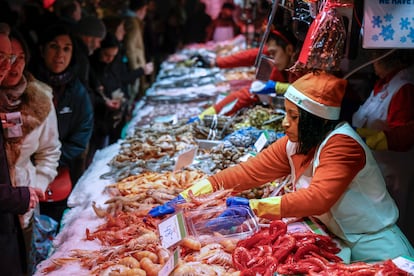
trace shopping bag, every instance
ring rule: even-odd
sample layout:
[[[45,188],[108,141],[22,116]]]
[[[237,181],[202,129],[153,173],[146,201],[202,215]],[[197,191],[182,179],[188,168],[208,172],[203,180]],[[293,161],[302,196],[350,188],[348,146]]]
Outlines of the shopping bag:
[[[58,169],[58,173],[54,180],[51,182],[46,190],[45,194],[45,198],[42,202],[55,202],[63,200],[67,198],[71,192],[72,190],[72,182],[70,177],[69,168],[67,167],[59,167]]]
[[[34,214],[32,248],[31,253],[30,251],[31,257],[30,259],[33,264],[29,264],[30,270],[34,270],[39,263],[47,258],[51,252],[53,248],[53,240],[57,233],[58,226],[58,222],[48,216],[41,214],[40,213],[38,208],[36,208]]]

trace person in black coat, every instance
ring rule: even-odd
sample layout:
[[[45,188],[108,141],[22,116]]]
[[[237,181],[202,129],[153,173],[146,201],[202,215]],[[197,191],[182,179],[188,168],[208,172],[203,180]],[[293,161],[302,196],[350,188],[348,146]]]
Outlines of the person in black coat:
[[[27,273],[26,252],[23,234],[18,216],[27,212],[30,208],[34,208],[38,203],[39,199],[44,199],[44,195],[40,189],[30,187],[12,187],[11,184],[4,145],[3,127],[0,123],[0,266],[2,275],[23,275]]]

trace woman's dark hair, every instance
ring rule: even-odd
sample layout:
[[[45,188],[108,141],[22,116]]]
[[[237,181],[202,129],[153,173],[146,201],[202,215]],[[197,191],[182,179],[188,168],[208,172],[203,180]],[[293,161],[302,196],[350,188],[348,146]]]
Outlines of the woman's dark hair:
[[[27,74],[27,70],[29,63],[31,55],[31,53],[26,41],[23,36],[17,29],[13,28],[12,28],[10,33],[9,36],[10,41],[15,40],[19,42],[25,54],[25,66],[24,73]]]
[[[115,34],[118,27],[125,21],[125,17],[124,17],[120,15],[110,15],[112,16],[107,16],[102,19],[106,27],[107,31],[107,32]]]
[[[327,134],[335,128],[339,121],[337,120],[330,120],[324,119],[306,111],[300,108],[299,109],[298,137],[299,145],[297,153],[302,154],[308,154],[311,150],[315,148],[323,141]]]
[[[129,3],[129,9],[135,12],[136,11],[138,10],[144,6],[148,4],[148,0],[130,0]]]
[[[53,25],[48,28],[42,32],[39,38],[39,46],[41,47],[41,51],[43,52],[46,45],[48,43],[52,41],[57,37],[63,35],[68,35],[72,43],[72,56],[69,67],[70,66],[74,66],[76,65],[76,61],[77,43],[75,38],[72,32],[66,25],[62,24],[56,24],[58,25]]]
[[[269,32],[269,35],[268,40],[275,40],[276,44],[283,48],[284,49],[290,44],[294,46],[295,49],[298,43],[298,42],[295,36],[292,31],[287,28],[280,26],[276,26],[273,30]]]

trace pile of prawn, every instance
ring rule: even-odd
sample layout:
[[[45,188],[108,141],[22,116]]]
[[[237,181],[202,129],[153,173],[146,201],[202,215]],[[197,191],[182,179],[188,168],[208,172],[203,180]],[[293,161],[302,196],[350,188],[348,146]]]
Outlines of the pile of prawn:
[[[69,257],[57,258],[51,260],[52,264],[42,269],[42,273],[45,274],[58,269],[70,262],[79,262],[82,267],[90,271],[90,275],[97,275],[101,276],[110,275],[157,275],[159,271],[170,257],[170,252],[161,246],[160,240],[155,227],[159,223],[159,219],[151,218],[146,218],[138,213],[132,213],[120,212],[117,216],[113,217],[109,215],[106,216],[106,222],[92,232],[86,227],[86,236],[85,240],[99,240],[103,247],[98,250],[86,250],[74,249],[69,253]]]
[[[60,258],[51,259],[51,264],[41,269],[42,273],[46,274],[56,270],[71,262],[78,262],[81,266],[89,271],[91,275],[157,275],[172,254],[170,250],[162,247],[157,230],[157,226],[162,219],[149,217],[142,210],[134,211],[119,210],[116,214],[104,213],[105,222],[92,231],[86,228],[85,233],[85,240],[96,240],[103,246],[98,250],[86,250],[74,249],[70,251],[68,256]],[[232,264],[231,252],[235,248],[237,241],[223,239],[219,242],[212,242],[212,237],[196,239],[190,236],[185,238],[179,243],[181,260],[171,275],[223,275],[234,276],[240,274],[234,268]],[[195,196],[190,192],[190,198],[185,207],[181,205],[182,209],[190,208],[198,209],[217,204],[223,205],[231,190],[220,190],[209,194],[201,196]]]
[[[134,176],[130,176],[120,181],[106,186],[105,191],[111,195],[111,198],[104,202],[107,208],[98,206],[92,201],[92,206],[97,216],[102,218],[108,215],[116,216],[120,211],[129,212],[140,212],[143,216],[154,207],[164,203],[174,198],[183,190],[189,187],[194,183],[206,177],[204,173],[199,171],[183,170],[182,171],[161,173],[149,172]]]

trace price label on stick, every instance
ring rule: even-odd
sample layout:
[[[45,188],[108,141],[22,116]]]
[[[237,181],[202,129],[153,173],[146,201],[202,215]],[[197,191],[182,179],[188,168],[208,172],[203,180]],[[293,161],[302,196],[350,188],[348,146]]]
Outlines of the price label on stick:
[[[179,257],[180,247],[177,247],[177,248],[173,253],[172,255],[167,261],[161,270],[159,271],[158,276],[165,276],[170,275],[170,274],[175,268],[178,263],[179,259]]]
[[[269,136],[266,130],[259,136],[259,137],[255,143],[254,146],[257,152],[260,152],[264,147],[268,140],[268,136]]]
[[[190,149],[189,150],[184,152],[177,157],[177,160],[175,164],[174,171],[177,171],[191,164],[192,164],[193,161],[196,155],[197,149],[199,148],[195,147]]]
[[[180,212],[168,218],[163,221],[158,225],[158,229],[160,236],[161,243],[163,247],[168,248],[173,245],[177,243],[187,236],[187,231],[185,225],[184,218],[182,212]]]

